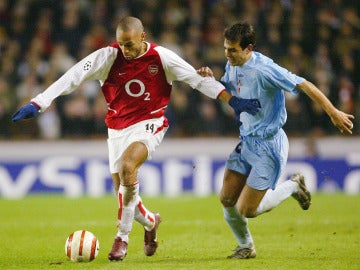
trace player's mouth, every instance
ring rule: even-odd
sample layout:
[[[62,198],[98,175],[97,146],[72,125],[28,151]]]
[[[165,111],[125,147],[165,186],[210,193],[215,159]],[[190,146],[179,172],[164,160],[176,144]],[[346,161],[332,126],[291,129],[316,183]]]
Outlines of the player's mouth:
[[[233,65],[235,64],[235,59],[231,58],[228,57],[227,59],[230,64]]]

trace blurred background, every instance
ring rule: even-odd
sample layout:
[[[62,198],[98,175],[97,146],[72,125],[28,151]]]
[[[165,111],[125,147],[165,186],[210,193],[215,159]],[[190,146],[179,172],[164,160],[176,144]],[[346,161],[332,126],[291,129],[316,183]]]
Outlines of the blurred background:
[[[240,20],[246,20],[254,25],[257,33],[257,50],[271,57],[281,65],[315,83],[337,107],[348,113],[355,114],[358,122],[360,111],[360,16],[360,1],[325,0],[256,0],[249,1],[231,0],[153,0],[120,0],[116,1],[94,0],[0,0],[0,139],[44,139],[105,137],[107,132],[104,122],[106,108],[98,81],[87,82],[71,95],[58,98],[51,108],[35,120],[15,124],[11,123],[11,116],[20,106],[45,89],[75,63],[95,50],[115,41],[115,29],[119,18],[129,15],[138,17],[143,21],[147,34],[147,40],[172,49],[196,68],[207,65],[213,69],[218,79],[222,76],[225,64],[222,33],[225,27]],[[233,114],[229,107],[212,100],[180,83],[176,83],[167,113],[171,125],[167,137],[219,136],[236,136],[238,132],[234,124]],[[325,113],[305,96],[287,96],[288,121],[285,128],[289,136],[299,136],[318,137],[338,134]],[[359,124],[355,123],[354,133],[358,134]]]
[[[319,191],[333,192],[342,190],[350,194],[360,194],[360,139],[359,135],[360,105],[360,1],[334,0],[91,0],[0,0],[0,195],[9,198],[20,198],[31,192],[60,192],[74,197],[86,194],[97,197],[113,190],[107,163],[107,149],[106,145],[107,129],[104,123],[107,108],[97,81],[86,82],[70,95],[57,98],[48,110],[35,119],[12,123],[11,116],[17,109],[46,88],[78,61],[92,52],[115,41],[115,30],[119,18],[130,15],[142,19],[147,35],[147,41],[157,43],[176,52],[196,68],[207,66],[212,68],[217,79],[221,79],[225,64],[223,44],[223,29],[243,19],[253,24],[257,33],[257,50],[271,57],[279,64],[315,83],[338,108],[355,116],[353,136],[343,136],[332,125],[327,115],[307,97],[301,94],[297,96],[286,95],[288,119],[284,128],[290,139],[289,162],[282,180],[298,170],[303,173],[312,192]],[[139,176],[142,183],[142,192],[150,196],[162,193],[175,196],[189,191],[199,195],[205,195],[220,191],[225,158],[237,143],[238,132],[231,107],[209,98],[181,83],[175,83],[170,104],[166,113],[170,121],[170,127],[163,143],[156,152],[155,159],[144,164]]]

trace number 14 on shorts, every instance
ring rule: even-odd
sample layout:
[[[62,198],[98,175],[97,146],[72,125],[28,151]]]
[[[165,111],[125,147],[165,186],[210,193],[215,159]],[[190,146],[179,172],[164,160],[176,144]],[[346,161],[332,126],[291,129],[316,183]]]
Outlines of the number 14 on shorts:
[[[146,133],[147,132],[154,133],[155,132],[154,128],[155,130],[155,125],[152,123],[147,123],[145,126]]]

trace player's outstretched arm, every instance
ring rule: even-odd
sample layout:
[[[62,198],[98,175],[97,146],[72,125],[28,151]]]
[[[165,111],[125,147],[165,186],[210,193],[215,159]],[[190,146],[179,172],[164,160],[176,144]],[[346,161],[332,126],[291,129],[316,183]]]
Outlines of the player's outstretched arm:
[[[237,120],[239,117],[241,112],[246,112],[252,115],[254,115],[258,112],[261,107],[260,103],[258,99],[245,99],[232,96],[226,91],[224,90],[219,94],[218,99],[222,100],[224,102],[228,103],[234,110],[236,114]],[[211,69],[208,67],[202,67],[197,70],[197,73],[203,77],[213,77],[213,73]]]
[[[36,117],[39,114],[40,108],[36,103],[32,102],[31,102],[24,105],[13,114],[12,119],[13,122],[16,122],[20,120]]]
[[[308,81],[304,81],[304,82],[296,86],[297,89],[303,92],[309,96],[312,100],[320,105],[329,116],[333,124],[339,129],[341,133],[352,134],[353,124],[352,120],[355,118],[354,116],[343,112],[334,107],[334,106],[330,101],[315,85]]]

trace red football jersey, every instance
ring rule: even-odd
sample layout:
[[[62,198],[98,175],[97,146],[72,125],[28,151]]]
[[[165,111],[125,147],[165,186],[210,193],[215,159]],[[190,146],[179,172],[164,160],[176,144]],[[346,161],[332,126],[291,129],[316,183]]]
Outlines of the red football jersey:
[[[108,106],[108,113],[105,121],[108,127],[115,129],[121,129],[143,120],[163,116],[166,108],[169,102],[171,91],[171,86],[167,81],[165,73],[158,52],[154,50],[155,44],[151,44],[146,53],[137,59],[126,60],[117,43],[110,45],[118,50],[117,56],[110,70],[107,78],[101,87]]]

